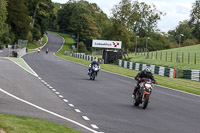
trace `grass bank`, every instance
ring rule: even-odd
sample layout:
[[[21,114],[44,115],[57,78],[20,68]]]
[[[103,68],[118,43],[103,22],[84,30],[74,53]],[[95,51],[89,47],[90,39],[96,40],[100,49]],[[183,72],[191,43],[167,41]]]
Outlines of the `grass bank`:
[[[47,41],[47,37],[45,34],[42,40],[42,44],[39,44],[35,42],[28,42],[27,46],[28,52],[32,52],[36,50],[35,49],[39,48],[37,47],[42,47]]]
[[[200,95],[200,82],[183,79],[173,79],[166,77],[161,76],[154,74],[155,78],[158,82],[158,84],[167,87],[172,88],[174,89],[183,91],[195,94]],[[138,72],[139,71],[132,70],[117,66],[118,65],[108,64],[101,64],[101,69],[115,73],[125,75],[134,78]],[[89,65],[90,61],[85,60],[76,58],[71,56],[68,56],[64,55],[65,48],[71,46],[71,42],[69,41],[72,39],[69,35],[63,34],[59,34],[65,38],[66,38],[65,41],[63,48],[58,52],[55,54],[60,57],[71,61],[80,63],[85,65]],[[68,45],[70,46],[65,46]]]
[[[130,59],[131,57],[130,61],[140,63],[147,64],[151,64],[168,67],[174,68],[182,70],[188,70],[186,69],[193,70],[199,70],[200,68],[200,52],[199,54],[200,49],[200,45],[192,45],[194,46],[190,46],[182,47],[180,49],[180,56],[179,53],[179,48],[170,49],[166,50],[154,51],[149,53],[149,59],[146,59],[146,55],[144,55],[144,52],[140,53],[137,55],[134,54],[136,53],[129,54]],[[177,62],[177,57],[181,58],[180,59],[180,62]],[[195,53],[196,55],[196,65],[195,62]]]
[[[80,133],[80,132],[74,129],[70,128],[66,126],[55,124],[56,123],[46,121],[33,118],[28,117],[18,116],[7,114],[0,113],[0,131],[7,133]]]

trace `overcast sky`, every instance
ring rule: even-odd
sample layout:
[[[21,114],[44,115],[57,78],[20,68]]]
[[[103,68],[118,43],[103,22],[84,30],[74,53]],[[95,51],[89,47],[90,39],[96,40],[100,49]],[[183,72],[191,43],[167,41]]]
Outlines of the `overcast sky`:
[[[169,30],[173,30],[179,23],[181,21],[188,19],[191,12],[192,6],[192,4],[196,1],[194,0],[137,0],[140,2],[144,2],[148,4],[152,4],[156,5],[156,8],[161,11],[165,13],[166,13],[166,15],[162,17],[158,24],[158,28],[162,31],[166,32]],[[98,6],[109,16],[110,16],[112,7],[117,4],[122,0],[86,0],[89,1],[91,3],[97,3]],[[61,3],[65,3],[69,0],[53,0],[51,1]]]

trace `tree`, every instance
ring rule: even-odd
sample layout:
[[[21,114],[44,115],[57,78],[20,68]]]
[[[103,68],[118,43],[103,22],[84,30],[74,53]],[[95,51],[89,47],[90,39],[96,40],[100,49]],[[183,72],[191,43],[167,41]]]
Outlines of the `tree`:
[[[148,5],[144,2],[140,3],[137,1],[131,2],[131,0],[121,0],[119,4],[114,6],[112,10],[112,20],[113,24],[112,25],[113,27],[112,36],[118,36],[117,38],[113,37],[123,42],[123,47],[128,49],[131,48],[132,50],[135,45],[136,40],[136,36],[140,36],[140,44],[141,46],[145,45],[145,41],[141,41],[144,40],[148,36],[150,36],[156,32],[156,31],[158,20],[160,20],[160,16],[164,14],[163,13],[157,10],[155,6],[156,5]]]
[[[164,14],[156,9],[155,5],[148,5],[145,3],[144,2],[140,3],[137,1],[133,1],[135,2],[131,3],[131,0],[121,0],[121,1],[117,6],[116,4],[112,10],[113,18],[118,21],[125,26],[127,30],[131,31],[141,37],[144,37],[148,34],[146,33],[154,32],[157,27],[158,20],[160,20],[161,15],[165,15]]]
[[[154,4],[150,5],[149,5],[145,3],[144,2],[140,3],[137,1],[135,1],[132,6],[132,12],[131,16],[133,17],[132,20],[134,20],[130,25],[133,32],[142,37],[144,37],[148,34],[147,33],[155,32],[155,31],[157,28],[158,21],[160,20],[162,15],[166,15],[162,12],[157,10]],[[136,15],[137,17],[134,16]]]
[[[28,33],[30,30],[30,19],[28,13],[28,9],[25,5],[24,0],[9,0],[8,3],[8,17],[7,21],[10,26],[11,26],[11,30],[14,34],[16,38],[16,40],[18,39],[22,39],[26,40],[28,35]]]
[[[107,34],[110,30],[111,26],[111,22],[108,18],[106,14],[100,9],[96,3],[90,3],[86,2],[87,8],[90,10],[91,14],[92,17],[95,22],[98,29],[99,35],[100,33],[100,38],[104,39],[104,37],[105,39]]]
[[[47,31],[50,26],[52,27],[56,27],[55,22],[56,24],[57,17],[56,19],[57,15],[56,9],[55,9],[51,0],[26,0],[26,4],[29,10],[29,15],[31,19],[31,29],[34,39],[36,39],[36,40],[42,36]]]
[[[196,0],[194,4],[193,2],[192,11],[190,15],[190,17],[191,17],[189,22],[190,26],[190,27],[194,27],[193,34],[194,36],[200,40],[200,29],[199,31],[200,23],[200,0]]]
[[[177,47],[180,40],[180,34],[181,34],[185,35],[181,38],[181,43],[183,43],[182,46],[185,46],[195,44],[193,43],[197,42],[194,36],[193,35],[194,27],[190,27],[189,21],[187,20],[184,21],[179,23],[179,25],[174,29],[176,30],[171,30],[168,32],[169,38],[172,41],[170,42],[174,42],[175,45],[175,42]]]
[[[189,23],[186,19],[185,21],[179,23],[178,27],[177,25],[175,32],[176,30],[176,35],[177,35],[183,34],[184,36],[182,39],[182,43],[184,40],[191,39],[193,38],[192,31],[193,33],[193,27],[192,29],[189,25]],[[179,40],[178,38],[177,43]]]
[[[7,11],[6,6],[7,8],[7,2],[5,0],[1,0],[0,3],[0,15],[1,13],[0,18],[0,44],[3,43],[5,43],[5,38],[7,34],[9,32],[9,28],[7,23],[6,25],[7,13],[8,15]]]
[[[58,13],[58,23],[60,27],[60,30],[66,32],[73,34],[79,34],[80,40],[82,41],[86,41],[86,39],[100,38],[99,28],[97,25],[96,19],[93,16],[90,9],[89,11],[89,8],[90,4],[86,1],[77,1],[79,2],[73,1],[69,1],[64,5],[64,9],[59,10]]]

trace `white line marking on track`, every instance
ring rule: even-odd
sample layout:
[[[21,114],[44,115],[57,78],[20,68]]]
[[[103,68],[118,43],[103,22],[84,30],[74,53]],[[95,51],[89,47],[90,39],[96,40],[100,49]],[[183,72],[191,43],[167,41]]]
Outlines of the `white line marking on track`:
[[[82,112],[78,109],[75,109],[76,112],[80,113]]]
[[[48,87],[51,89],[54,87],[50,86]]]
[[[45,85],[48,87],[51,85],[47,84]]]
[[[72,104],[68,104],[69,106],[74,107],[74,105]]]
[[[177,90],[170,88],[158,85],[155,86],[157,86],[165,88],[171,90],[183,93],[195,96],[200,97],[200,95],[198,95],[186,92],[178,90]]]
[[[44,82],[45,85],[48,85],[46,84],[48,83]]]
[[[37,73],[26,63],[24,59],[20,57],[26,65],[33,73],[34,76],[38,77]]]
[[[84,120],[88,120],[86,121],[91,120],[86,116],[82,116]]]
[[[90,125],[95,129],[99,129],[99,127],[93,124]]]
[[[42,80],[40,79],[42,78],[38,77],[39,80]]]
[[[58,96],[61,98],[63,98],[63,96],[61,95]]]
[[[54,92],[59,95],[61,93],[58,92]]]
[[[40,80],[44,83],[46,81],[42,80]]]
[[[45,112],[55,116],[59,118],[63,119],[79,126],[90,131],[94,133],[100,133],[97,131],[92,129],[73,120],[58,114],[48,110],[36,105],[31,103],[16,96],[11,94],[12,93],[9,93],[0,88],[0,91],[8,95],[13,98],[29,105]]]
[[[52,91],[56,91],[56,89],[52,89]]]
[[[66,99],[63,99],[64,102],[70,102]]]

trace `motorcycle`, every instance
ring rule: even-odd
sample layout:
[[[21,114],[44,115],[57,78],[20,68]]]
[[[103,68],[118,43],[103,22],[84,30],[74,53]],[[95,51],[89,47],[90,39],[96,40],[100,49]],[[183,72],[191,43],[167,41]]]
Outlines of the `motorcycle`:
[[[148,79],[144,78],[140,80],[143,81],[139,84],[140,88],[136,93],[135,97],[133,99],[133,103],[135,106],[139,106],[139,104],[142,104],[142,108],[145,109],[146,109],[146,108],[148,105],[150,98],[150,96],[152,92],[154,85],[151,80],[152,79]]]
[[[99,66],[95,64],[94,66],[93,64],[88,74],[91,80],[95,80],[95,76],[96,77],[99,70],[100,70],[100,66]],[[90,66],[89,65],[89,67],[90,67]]]

